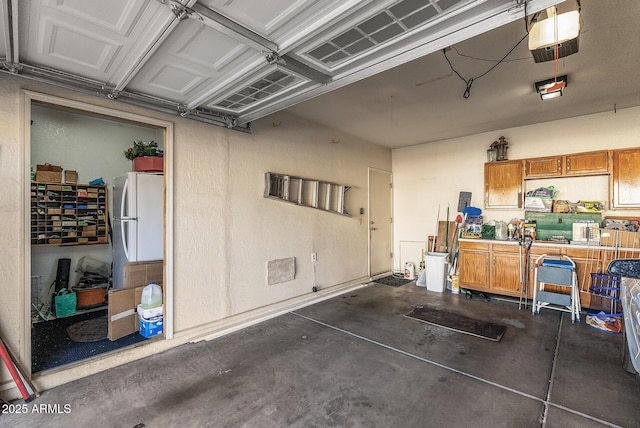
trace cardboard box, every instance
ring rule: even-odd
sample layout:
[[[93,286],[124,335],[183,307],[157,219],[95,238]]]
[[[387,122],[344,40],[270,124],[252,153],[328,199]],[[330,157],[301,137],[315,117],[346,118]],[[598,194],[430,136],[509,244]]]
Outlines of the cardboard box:
[[[77,171],[73,170],[65,170],[65,182],[68,183],[77,183],[78,178],[78,174]]]
[[[36,181],[43,182],[49,182],[62,183],[62,169],[60,166],[52,165],[37,165],[36,170]]]
[[[143,287],[138,287],[134,288],[115,290],[111,289],[108,293],[108,338],[112,341],[136,332],[139,328],[139,320],[136,311],[137,305],[141,303],[142,291]]]
[[[123,288],[131,288],[145,286],[152,282],[159,284],[163,284],[163,271],[164,263],[162,259],[158,261],[142,262],[135,262],[125,263],[124,269]]]

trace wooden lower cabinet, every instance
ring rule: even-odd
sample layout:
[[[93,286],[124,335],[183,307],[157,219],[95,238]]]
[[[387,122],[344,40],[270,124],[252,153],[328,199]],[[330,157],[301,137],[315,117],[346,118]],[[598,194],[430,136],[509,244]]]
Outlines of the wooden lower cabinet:
[[[586,308],[591,307],[591,295],[589,292],[589,288],[591,284],[591,272],[601,272],[600,249],[575,249],[567,248],[565,251],[565,255],[569,257],[575,264],[578,284],[580,289],[580,293],[581,307]]]
[[[476,290],[487,291],[490,283],[489,262],[490,253],[489,250],[489,243],[475,242],[460,242],[459,249],[459,280],[460,286]]]
[[[493,243],[491,251],[491,264],[490,268],[491,274],[491,280],[489,286],[489,291],[496,294],[503,294],[520,297],[521,285],[520,273],[521,265],[520,250],[519,246],[494,244]]]
[[[520,269],[520,249],[517,243],[500,243],[496,241],[480,241],[476,242],[460,241],[459,256],[459,275],[460,287],[490,293],[515,297],[520,297],[521,292]],[[591,273],[600,273],[604,271],[603,264],[608,264],[610,258],[605,255],[599,248],[573,248],[569,246],[552,246],[538,247],[534,243],[529,253],[529,268],[524,274],[528,276],[527,297],[532,298],[535,285],[535,267],[536,261],[541,255],[555,256],[566,255],[575,263],[578,285],[581,291],[581,307],[586,308],[593,307],[597,308],[602,304],[598,296],[594,296],[588,291],[591,284]],[[556,292],[568,292],[568,288],[559,286],[547,285],[546,290]],[[523,260],[522,269],[526,269]]]
[[[460,266],[459,271],[460,287],[474,290],[517,297],[520,296],[520,254],[518,245],[502,245],[479,241],[475,242],[461,241],[459,249]]]

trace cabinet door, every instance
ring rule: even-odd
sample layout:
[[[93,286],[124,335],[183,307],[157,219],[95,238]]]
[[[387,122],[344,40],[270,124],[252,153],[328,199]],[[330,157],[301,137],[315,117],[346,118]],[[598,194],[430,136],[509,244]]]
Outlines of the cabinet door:
[[[553,156],[549,157],[546,157],[530,159],[525,160],[525,174],[526,178],[533,178],[550,177],[561,176],[563,172],[562,169],[563,162],[562,161],[562,156]]]
[[[484,173],[485,187],[485,208],[502,208],[509,209],[522,207],[522,190],[523,184],[522,163],[521,159],[516,161],[502,161],[489,163],[485,163]]]
[[[580,290],[581,307],[585,309],[591,306],[591,296],[589,288],[592,282],[591,279],[591,273],[597,273],[601,272],[601,252],[599,248],[595,247],[587,249],[575,248],[566,248],[564,251],[566,256],[567,256],[575,263],[578,286]]]
[[[504,253],[492,252],[491,275],[491,292],[498,294],[509,295],[519,297],[521,288],[520,270],[521,266],[519,253]]]
[[[574,154],[565,156],[565,173],[567,176],[576,175],[590,175],[609,174],[609,152],[605,150],[606,151],[602,151]]]
[[[640,208],[640,148],[632,149],[614,150],[613,155],[613,175],[612,179],[613,191],[613,208]]]
[[[459,260],[460,264],[459,269],[459,278],[460,286],[464,288],[469,288],[482,291],[489,291],[489,251],[469,251],[461,249],[459,253]]]

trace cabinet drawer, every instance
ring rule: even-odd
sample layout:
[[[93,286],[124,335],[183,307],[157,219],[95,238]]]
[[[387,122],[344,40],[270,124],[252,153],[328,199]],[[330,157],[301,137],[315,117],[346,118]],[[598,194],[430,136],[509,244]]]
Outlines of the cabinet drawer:
[[[531,256],[535,256],[537,257],[544,254],[556,255],[560,255],[562,252],[561,248],[541,247],[537,247],[532,246],[530,250],[530,254]]]
[[[460,241],[459,244],[459,248],[462,250],[470,250],[485,251],[489,251],[489,243],[483,242],[476,242]]]
[[[492,247],[492,251],[494,252],[511,253],[518,253],[519,251],[519,246],[517,245],[501,244],[493,244]]]
[[[593,249],[586,249],[568,248],[564,251],[566,255],[571,258],[586,258],[599,259],[600,250],[595,248]]]

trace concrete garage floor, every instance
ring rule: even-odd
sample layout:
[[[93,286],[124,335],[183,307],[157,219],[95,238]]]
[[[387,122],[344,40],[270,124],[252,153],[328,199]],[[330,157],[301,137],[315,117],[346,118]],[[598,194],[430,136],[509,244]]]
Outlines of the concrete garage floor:
[[[69,414],[0,415],[1,426],[26,427],[190,427],[194,426],[235,427],[559,427],[640,426],[640,386],[636,377],[623,370],[621,362],[622,336],[600,332],[581,323],[572,325],[568,315],[546,309],[534,317],[529,310],[518,310],[518,304],[495,300],[488,302],[448,293],[432,293],[411,283],[400,287],[373,284],[208,342],[187,345],[46,391],[31,404],[70,404]],[[500,343],[444,329],[403,317],[416,306],[444,308],[476,318],[509,326]]]

